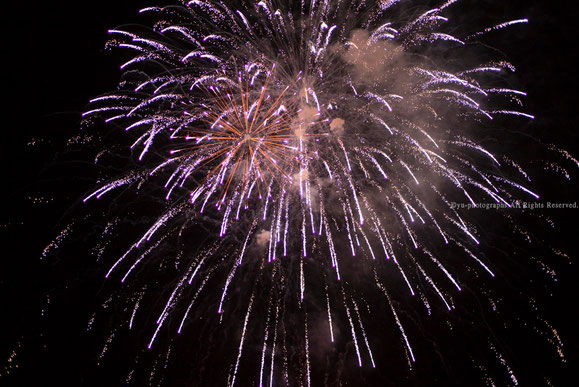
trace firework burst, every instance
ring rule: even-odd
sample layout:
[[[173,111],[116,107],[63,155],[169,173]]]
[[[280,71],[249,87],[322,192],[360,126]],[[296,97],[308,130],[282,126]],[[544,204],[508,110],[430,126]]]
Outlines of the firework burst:
[[[456,307],[453,297],[464,287],[463,272],[494,277],[493,262],[480,252],[481,233],[456,203],[474,205],[485,202],[508,209],[519,197],[539,198],[525,184],[525,171],[483,145],[484,127],[502,115],[522,120],[534,119],[521,108],[525,92],[500,85],[515,66],[501,58],[471,65],[464,55],[481,48],[474,43],[488,33],[528,21],[521,18],[455,37],[446,12],[457,0],[408,16],[401,1],[319,1],[287,3],[270,0],[241,3],[238,8],[223,2],[196,0],[177,6],[145,8],[140,12],[156,14],[155,28],[111,29],[111,44],[136,53],[120,67],[126,72],[118,91],[93,99],[85,117],[99,116],[137,135],[133,146],[142,167],[105,184],[85,198],[85,203],[123,186],[165,186],[166,209],[109,268],[106,276],[136,284],[125,326],[132,330],[150,277],[167,262],[155,258],[172,237],[178,236],[181,249],[175,258],[178,275],[164,301],[146,343],[154,348],[161,332],[180,333],[199,318],[236,322],[241,334],[231,346],[237,354],[224,360],[230,372],[221,382],[235,385],[242,369],[245,379],[259,378],[259,385],[309,383],[316,372],[311,358],[322,340],[352,343],[356,366],[380,367],[374,353],[380,341],[368,328],[374,306],[388,311],[410,370],[418,359],[401,314],[405,306],[393,298],[403,292],[417,299],[428,314],[440,306],[449,311]],[[207,234],[200,250],[184,236],[202,224]],[[326,336],[312,334],[320,307],[324,310]],[[519,170],[517,178],[504,171],[505,164]],[[243,367],[244,356],[257,367]],[[491,346],[498,360],[502,355]],[[513,382],[517,379],[506,365]]]

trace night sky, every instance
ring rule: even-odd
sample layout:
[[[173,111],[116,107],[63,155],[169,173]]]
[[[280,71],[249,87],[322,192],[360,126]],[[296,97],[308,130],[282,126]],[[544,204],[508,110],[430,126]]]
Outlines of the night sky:
[[[141,21],[137,10],[157,2],[115,1],[82,2],[65,0],[57,3],[11,4],[4,14],[3,60],[4,64],[2,156],[3,176],[0,222],[1,257],[0,262],[0,385],[123,385],[123,350],[112,353],[113,360],[102,366],[95,364],[107,334],[87,334],[87,321],[114,287],[104,283],[101,269],[90,254],[90,243],[95,243],[93,218],[84,224],[80,222],[72,240],[65,243],[65,253],[52,253],[41,260],[43,249],[74,219],[84,218],[81,198],[95,186],[95,179],[104,172],[90,164],[96,149],[76,137],[88,133],[109,144],[128,145],[130,140],[108,127],[81,128],[80,117],[90,98],[114,89],[119,79],[123,54],[116,50],[105,50],[108,28]],[[532,123],[514,129],[502,147],[516,160],[524,162],[547,155],[538,153],[529,138],[540,139],[545,144],[555,144],[578,157],[578,51],[574,46],[579,30],[574,12],[557,1],[495,1],[497,6],[487,6],[497,22],[526,17],[531,24],[516,30],[515,37],[507,30],[497,35],[496,42],[516,66],[519,84],[528,94],[524,109],[537,117]],[[509,352],[522,386],[547,385],[540,375],[547,375],[555,386],[572,386],[571,377],[579,366],[576,311],[578,307],[578,262],[571,264],[549,257],[548,263],[557,273],[558,282],[551,281],[535,267],[508,277],[507,292],[517,288],[536,299],[542,314],[559,333],[563,341],[566,363],[557,362],[551,346],[541,345]],[[368,385],[454,385],[465,379],[459,372],[450,378],[437,364],[425,360],[412,376],[376,374],[365,376],[345,372],[345,385],[351,385],[359,379]],[[555,222],[555,229],[545,230],[529,224],[533,232],[542,234],[547,244],[565,252],[576,260],[579,209],[544,210]],[[533,181],[535,190],[541,193],[541,202],[579,202],[577,186],[579,170],[568,163],[571,181],[546,170]],[[208,373],[203,385],[225,385],[222,374],[229,372],[228,366]],[[186,358],[195,358],[202,349],[181,345],[184,356],[177,361],[186,368]],[[164,380],[168,385],[195,384],[194,378],[178,376]],[[522,336],[513,340],[521,349],[529,345]],[[525,318],[513,304],[512,320]],[[497,244],[507,252],[510,245],[498,236]],[[128,341],[122,345],[135,345]]]

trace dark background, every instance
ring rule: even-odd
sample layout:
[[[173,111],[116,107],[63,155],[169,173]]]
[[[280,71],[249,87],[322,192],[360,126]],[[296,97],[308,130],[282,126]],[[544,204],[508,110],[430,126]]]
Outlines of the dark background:
[[[43,385],[91,385],[96,382],[86,379],[97,348],[85,348],[80,326],[85,326],[87,318],[98,304],[94,293],[101,290],[100,277],[87,281],[86,257],[81,255],[64,263],[58,259],[40,259],[43,250],[67,224],[66,213],[78,204],[78,199],[93,187],[96,174],[81,147],[67,144],[67,140],[80,134],[80,115],[89,99],[114,88],[120,76],[118,52],[108,53],[104,48],[109,28],[142,20],[137,13],[138,9],[156,2],[123,2],[108,0],[88,2],[66,0],[58,3],[45,2],[12,4],[4,12],[2,48],[3,78],[2,163],[0,234],[0,325],[0,385],[28,385],[32,379]],[[513,37],[508,31],[501,34],[513,40],[503,46],[518,69],[517,75],[528,94],[525,107],[538,118],[525,130],[525,135],[540,138],[547,144],[553,142],[577,156],[578,67],[576,42],[578,29],[573,10],[555,1],[498,1],[494,7],[489,6],[498,22],[526,16],[532,22]],[[578,306],[577,264],[556,266],[559,277],[558,285],[549,288],[545,315],[563,338],[567,364],[551,367],[559,376],[555,378],[561,386],[572,385],[570,377],[578,363],[578,349],[575,314]],[[557,232],[549,237],[553,246],[559,246],[574,258],[577,252],[575,245],[579,232],[577,225],[579,210],[561,210],[549,213],[557,223]],[[576,179],[579,174],[569,166],[572,180],[565,185],[563,179],[538,181],[544,201],[572,202],[578,200]],[[524,153],[527,142],[522,135],[519,150],[521,156],[531,159],[537,155]],[[58,315],[45,325],[41,311]],[[58,296],[47,300],[47,291]]]

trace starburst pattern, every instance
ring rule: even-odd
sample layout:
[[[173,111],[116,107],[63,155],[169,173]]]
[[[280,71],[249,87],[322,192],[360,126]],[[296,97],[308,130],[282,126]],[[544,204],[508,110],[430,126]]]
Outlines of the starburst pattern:
[[[311,344],[321,339],[311,336],[311,311],[321,304],[326,309],[328,337],[332,343],[338,331],[348,330],[358,364],[376,366],[371,337],[365,324],[371,313],[368,293],[381,298],[396,326],[410,369],[417,359],[393,295],[402,284],[407,293],[420,299],[428,313],[439,304],[449,311],[456,307],[452,296],[462,289],[461,266],[493,278],[493,263],[479,253],[480,231],[456,207],[456,202],[479,203],[486,201],[508,208],[521,196],[539,197],[522,183],[530,179],[513,160],[502,158],[483,145],[484,127],[495,119],[509,115],[522,121],[534,118],[521,108],[525,92],[501,86],[501,82],[515,67],[501,58],[471,65],[460,56],[480,48],[473,42],[488,33],[528,21],[522,18],[455,37],[446,13],[456,0],[408,17],[399,11],[404,2],[382,1],[372,5],[361,1],[243,2],[238,8],[216,1],[193,0],[181,6],[151,7],[140,12],[156,14],[155,28],[111,29],[111,44],[136,52],[121,68],[126,72],[118,91],[93,99],[85,117],[99,116],[137,134],[133,147],[143,167],[105,184],[84,199],[98,198],[117,188],[130,185],[140,187],[162,181],[166,190],[167,209],[111,266],[106,277],[146,277],[159,260],[153,259],[168,239],[202,223],[210,231],[198,254],[180,253],[179,276],[158,315],[147,346],[154,346],[160,332],[171,330],[181,333],[195,316],[204,315],[195,305],[216,305],[213,318],[238,320],[241,333],[227,382],[235,385],[247,342],[261,342],[259,384],[311,382]],[[138,296],[128,318],[131,329],[145,290],[136,286]],[[505,163],[520,171],[517,179],[504,172]],[[294,373],[292,351],[299,353],[300,372]],[[252,322],[263,331],[256,340]],[[204,290],[219,282],[219,292]],[[244,313],[238,313],[236,304],[245,304]],[[287,338],[298,331],[303,340]]]

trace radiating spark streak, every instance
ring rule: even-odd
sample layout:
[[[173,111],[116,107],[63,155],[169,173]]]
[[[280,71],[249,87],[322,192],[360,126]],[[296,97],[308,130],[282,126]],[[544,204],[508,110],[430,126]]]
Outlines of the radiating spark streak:
[[[415,358],[413,353],[412,348],[397,314],[390,298],[390,296],[383,284],[379,280],[376,271],[374,271],[374,275],[376,283],[378,287],[383,293],[386,297],[391,310],[395,319],[395,321],[400,331],[405,343],[408,352],[410,356],[411,361],[415,363]]]
[[[276,308],[275,322],[274,329],[274,336],[271,355],[270,374],[270,381],[269,386],[273,386],[274,365],[276,349],[277,341],[278,330],[279,312],[279,305],[277,305]]]
[[[122,278],[121,281],[123,284],[127,278],[130,274],[145,257],[150,253],[156,249],[159,245],[166,237],[167,236],[162,236],[161,238],[150,247],[133,263],[129,269]],[[109,271],[107,274],[107,277],[114,268],[114,265]]]
[[[511,115],[520,116],[532,119],[536,118],[533,115],[526,113],[516,111],[508,110],[496,110],[489,113],[494,114],[500,114]]]
[[[350,325],[351,333],[355,348],[358,360],[358,364],[360,368],[362,364],[362,363],[360,351],[359,349],[357,337],[354,326],[349,307],[347,302],[345,293],[343,287],[342,288],[342,292],[343,296],[344,306],[345,307],[348,319]]]
[[[252,310],[254,299],[254,294],[252,294],[250,300],[249,304],[245,318],[241,337],[240,341],[238,354],[231,380],[230,387],[234,386],[242,354],[244,342],[245,342],[245,337],[250,314]]]
[[[362,333],[367,350],[371,360],[372,366],[374,368],[376,368],[373,355],[366,334],[362,321],[359,311],[357,303],[352,298],[352,303],[353,303],[356,314]]]
[[[265,355],[267,347],[267,343],[269,335],[269,326],[271,313],[271,309],[269,309],[267,313],[267,317],[266,321],[264,337],[264,342],[262,350],[260,371],[259,384],[260,387],[263,386],[263,379],[265,360]],[[271,298],[270,301],[271,303]]]
[[[307,387],[311,386],[311,371],[309,343],[308,325],[307,314],[306,312],[305,319],[305,345],[306,367],[306,375]]]
[[[518,20],[514,20],[506,22],[501,23],[492,27],[487,28],[482,31],[476,33],[464,39],[469,40],[473,38],[487,33],[492,31],[497,30],[517,24],[526,23],[528,23],[528,19],[516,19]]]
[[[219,305],[218,312],[219,314],[223,313],[223,311],[222,306],[227,293],[227,291],[232,280],[239,265],[238,261],[236,261],[228,276],[224,287]]]
[[[376,94],[372,93],[367,93],[366,96],[379,102],[385,106],[388,110],[390,112],[392,112],[392,109],[390,105],[384,98]]]
[[[133,309],[129,323],[129,329],[132,329],[133,322],[137,311],[144,295],[144,291],[140,293],[138,298]]]
[[[416,184],[419,185],[419,182],[412,171],[410,169],[407,164],[401,161],[400,163],[401,163],[412,177]]]
[[[417,262],[416,265],[419,270],[427,281],[429,283],[439,296],[445,305],[448,311],[452,309],[451,305],[447,302],[446,298],[442,292],[431,278]]]
[[[457,282],[443,265],[434,257],[431,252],[423,248],[423,250],[439,268],[444,272],[447,277],[455,286],[460,292],[461,288]]]
[[[211,269],[203,280],[199,286],[198,290],[197,290],[185,312],[178,329],[177,332],[179,334],[181,333],[182,329],[187,318],[197,298],[203,289],[205,285],[209,279],[213,271],[213,269]]]
[[[303,267],[303,256],[302,259],[300,261],[300,301],[304,302],[303,301],[304,299],[305,283],[305,279]]]
[[[477,257],[467,248],[462,244],[454,239],[453,240],[458,246],[462,247],[465,252],[478,263],[493,277],[495,277],[495,275],[489,268],[486,264],[485,264]]]
[[[529,194],[537,199],[539,199],[539,195],[522,186],[518,184],[500,177],[495,177],[496,180],[505,182]]]
[[[334,336],[332,322],[332,316],[331,312],[329,296],[328,291],[328,285],[326,282],[326,293],[327,309],[328,321],[330,334],[330,338],[331,342],[334,342]]]

